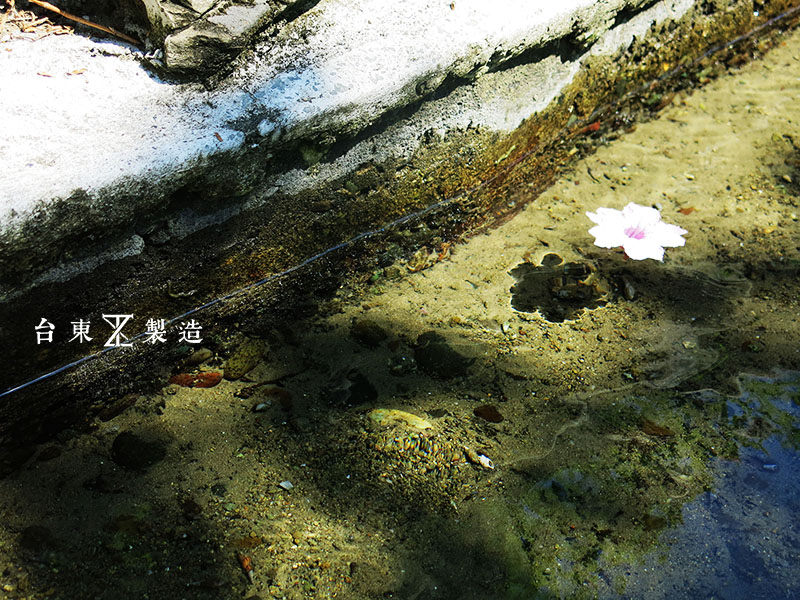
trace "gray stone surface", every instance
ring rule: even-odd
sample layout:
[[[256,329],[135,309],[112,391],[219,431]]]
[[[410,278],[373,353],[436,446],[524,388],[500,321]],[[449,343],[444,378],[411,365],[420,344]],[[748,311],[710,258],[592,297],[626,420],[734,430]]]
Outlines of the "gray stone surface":
[[[150,50],[159,49],[163,67],[174,75],[205,76],[225,68],[241,51],[248,47],[254,37],[283,16],[291,17],[285,11],[294,7],[298,13],[316,3],[315,0],[140,0],[146,16],[146,23],[138,25],[138,34]],[[135,5],[128,8],[134,12],[139,5],[139,0],[132,1]]]
[[[267,0],[238,1],[232,0],[205,1],[195,0],[190,3],[195,13],[193,19],[181,27],[164,28],[164,65],[170,72],[206,75],[223,68],[248,46],[255,35],[276,19],[285,9],[298,2]]]

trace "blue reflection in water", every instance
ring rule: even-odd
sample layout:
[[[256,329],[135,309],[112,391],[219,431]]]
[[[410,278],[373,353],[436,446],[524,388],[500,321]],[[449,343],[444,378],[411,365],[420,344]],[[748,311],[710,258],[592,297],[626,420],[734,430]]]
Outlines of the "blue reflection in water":
[[[755,600],[800,599],[800,454],[789,442],[785,429],[765,439],[759,448],[741,446],[738,461],[714,460],[714,488],[683,507],[683,525],[663,533],[661,538],[666,547],[648,554],[643,565],[608,568],[606,574],[626,577],[628,583],[621,595],[607,588],[600,593],[601,598]],[[800,424],[800,407],[786,398],[759,398],[752,392],[746,392],[729,407],[729,416],[744,414],[742,407],[759,410],[767,402],[793,418],[795,431]]]

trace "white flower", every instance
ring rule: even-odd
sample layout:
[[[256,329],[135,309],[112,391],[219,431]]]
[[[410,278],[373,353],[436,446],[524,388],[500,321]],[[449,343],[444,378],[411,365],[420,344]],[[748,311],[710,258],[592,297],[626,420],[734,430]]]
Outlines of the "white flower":
[[[639,260],[650,258],[661,261],[664,255],[664,247],[684,246],[685,241],[681,236],[688,232],[677,226],[662,222],[660,212],[656,209],[639,205],[630,202],[622,211],[601,207],[595,213],[587,212],[586,215],[597,225],[588,231],[595,237],[595,245],[604,248],[622,247],[629,258]]]

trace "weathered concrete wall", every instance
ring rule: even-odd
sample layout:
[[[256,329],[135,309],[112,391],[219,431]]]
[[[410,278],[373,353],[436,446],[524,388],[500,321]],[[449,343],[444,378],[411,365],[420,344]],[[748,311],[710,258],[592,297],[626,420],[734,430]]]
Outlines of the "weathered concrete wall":
[[[143,331],[146,318],[172,318],[189,309],[293,267],[366,231],[377,232],[312,264],[313,279],[302,270],[260,287],[203,311],[205,323],[220,328],[247,311],[268,322],[292,294],[299,297],[311,287],[334,287],[346,268],[386,264],[432,239],[450,239],[494,216],[514,210],[517,187],[542,189],[601,121],[625,125],[626,116],[611,104],[648,82],[657,81],[646,105],[657,109],[663,77],[682,64],[689,65],[712,46],[730,40],[792,7],[797,2],[577,1],[544,7],[540,3],[416,2],[323,2],[238,58],[231,75],[206,83],[167,83],[148,70],[146,57],[118,44],[75,37],[51,37],[32,43],[12,40],[0,57],[0,107],[6,133],[0,144],[4,175],[0,182],[0,341],[8,352],[7,388],[102,347],[105,329],[86,347],[68,343],[70,322],[81,318],[102,324],[102,313],[135,313],[134,330]],[[0,436],[18,428],[36,415],[51,414],[48,431],[85,416],[90,405],[163,376],[152,364],[166,365],[178,350],[173,346],[114,351],[58,377],[0,398]],[[62,339],[46,347],[35,345],[34,327],[44,316],[59,327]],[[385,229],[387,223],[435,206],[424,218]]]

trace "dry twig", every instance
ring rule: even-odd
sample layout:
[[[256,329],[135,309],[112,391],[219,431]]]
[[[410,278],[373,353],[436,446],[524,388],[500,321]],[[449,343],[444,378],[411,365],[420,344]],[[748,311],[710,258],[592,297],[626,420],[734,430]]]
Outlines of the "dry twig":
[[[139,46],[140,42],[133,38],[110,27],[98,24],[92,22],[67,12],[63,11],[50,3],[43,0],[28,0],[41,7],[56,13],[63,17],[93,28],[103,31],[121,39],[134,45]]]

